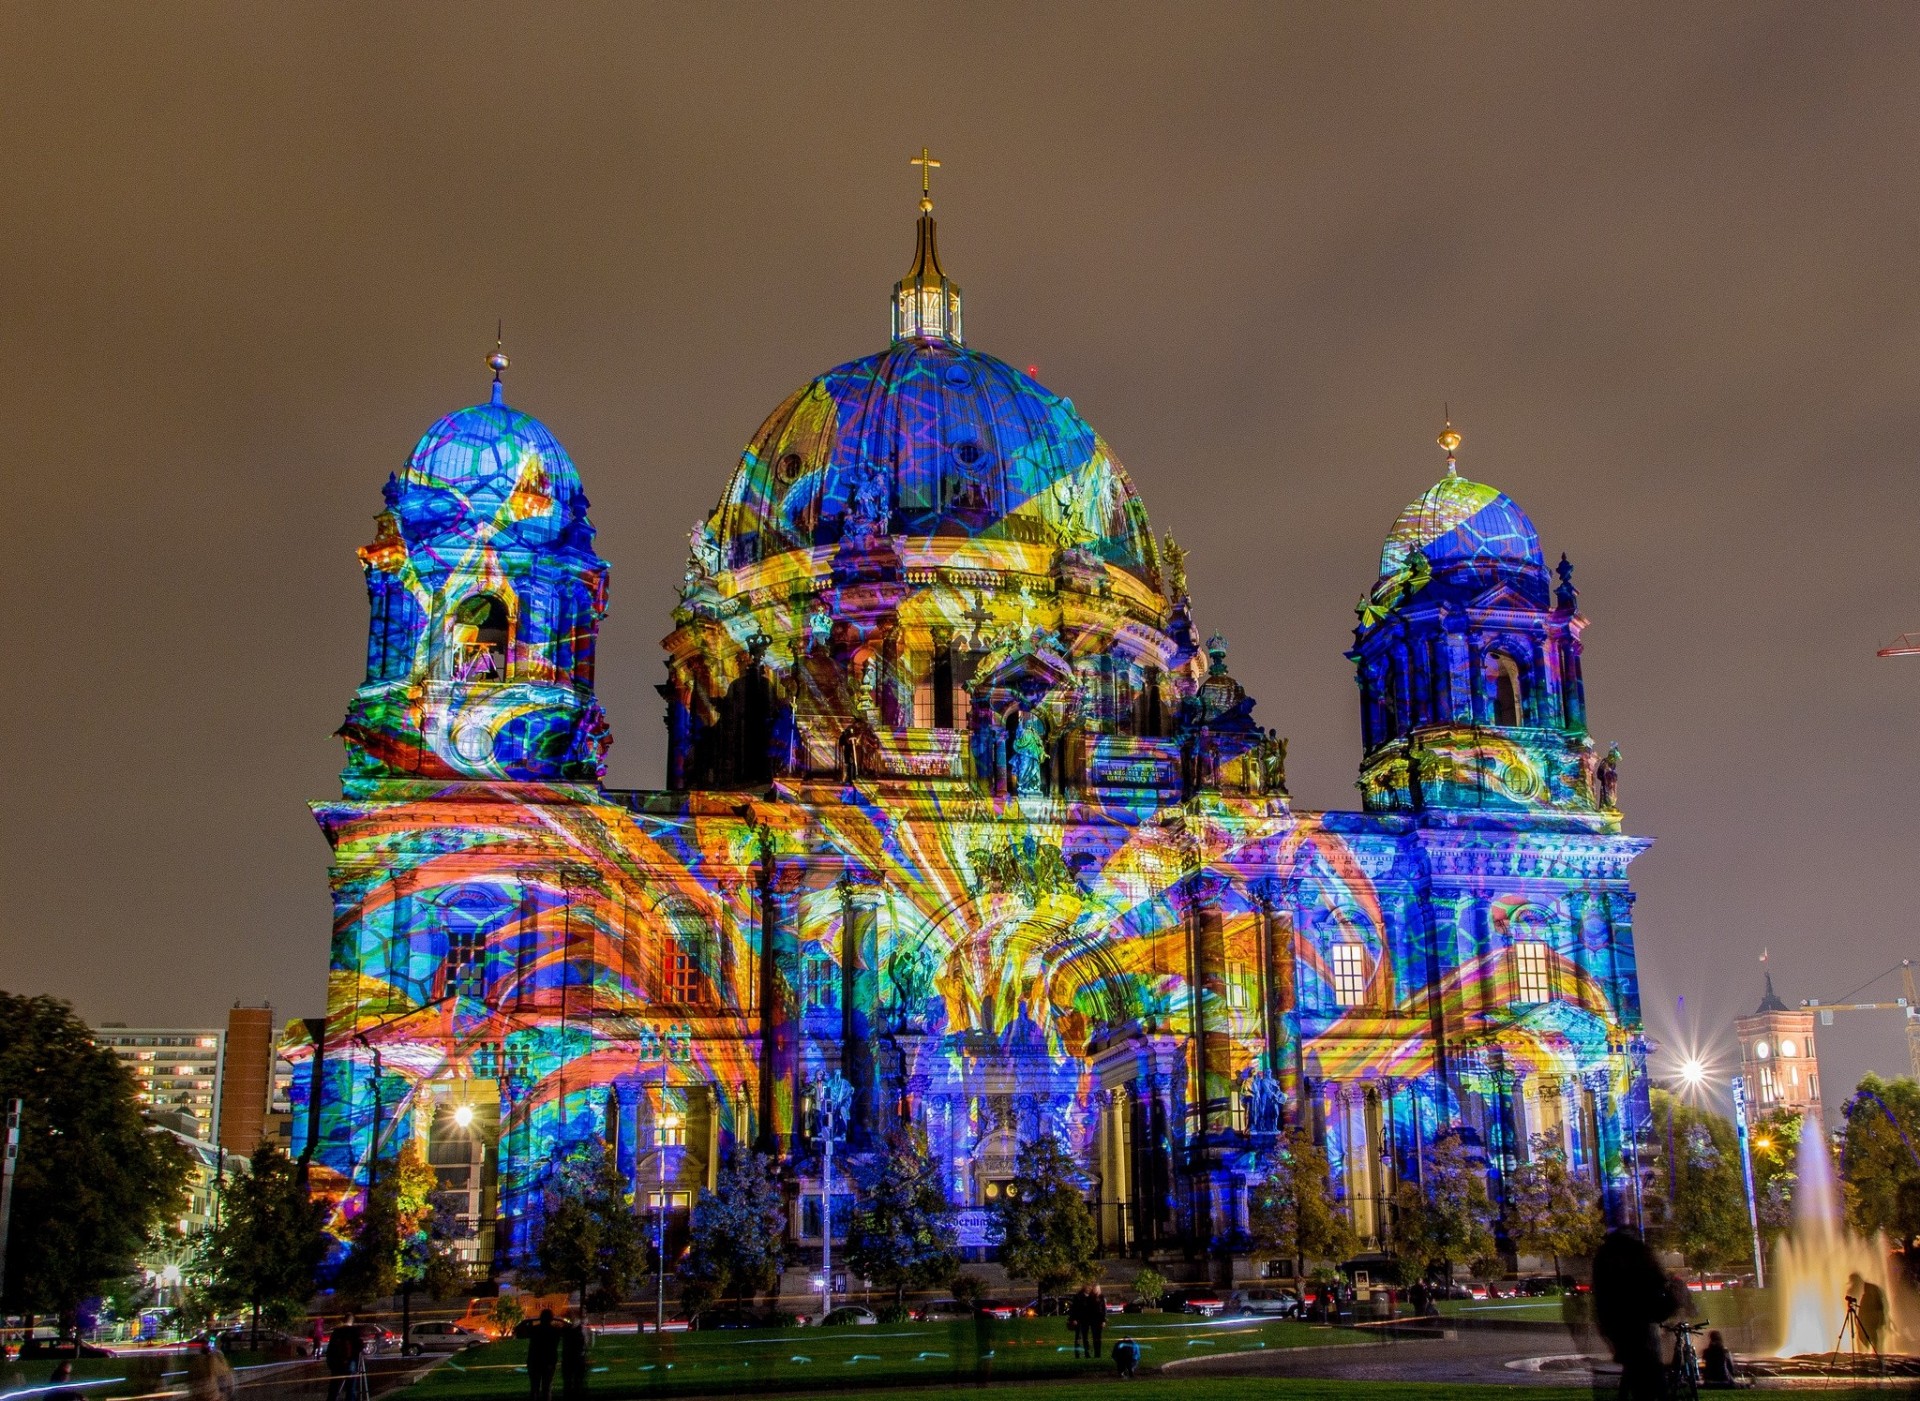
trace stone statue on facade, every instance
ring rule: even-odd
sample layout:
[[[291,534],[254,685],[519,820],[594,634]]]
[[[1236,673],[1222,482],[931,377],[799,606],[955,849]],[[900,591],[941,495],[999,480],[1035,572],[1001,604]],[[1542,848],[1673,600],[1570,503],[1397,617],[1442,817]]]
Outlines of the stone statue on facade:
[[[1263,1068],[1247,1071],[1244,1084],[1248,1131],[1255,1135],[1274,1135],[1280,1131],[1284,1099],[1278,1080]]]
[[[1046,755],[1045,724],[1036,713],[1028,712],[1018,721],[1014,738],[1011,766],[1014,792],[1020,795],[1033,795],[1042,791],[1043,763]]]
[[[1167,581],[1170,595],[1176,601],[1188,595],[1188,581],[1185,562],[1188,552],[1178,545],[1172,532],[1165,532],[1161,553],[1166,564]]]
[[[696,521],[689,534],[689,559],[686,578],[689,583],[710,579],[722,569],[722,549],[709,520]]]
[[[1597,803],[1603,810],[1616,811],[1618,806],[1618,771],[1622,753],[1618,745],[1614,743],[1599,764]]]

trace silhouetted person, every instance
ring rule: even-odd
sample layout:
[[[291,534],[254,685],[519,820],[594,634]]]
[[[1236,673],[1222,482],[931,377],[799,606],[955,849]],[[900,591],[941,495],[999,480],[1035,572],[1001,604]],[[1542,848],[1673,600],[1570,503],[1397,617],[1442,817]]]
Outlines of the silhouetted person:
[[[1123,1336],[1116,1344],[1112,1355],[1120,1377],[1130,1379],[1134,1378],[1140,1355],[1138,1344],[1130,1337]]]
[[[1709,1332],[1707,1345],[1700,1356],[1702,1386],[1715,1389],[1727,1389],[1736,1386],[1736,1374],[1732,1355],[1726,1347],[1721,1332],[1714,1330]]]
[[[528,1334],[527,1365],[531,1401],[550,1401],[555,1373],[558,1364],[562,1330],[555,1324],[552,1309],[543,1309]]]
[[[1856,1306],[1856,1323],[1859,1342],[1879,1357],[1888,1319],[1888,1308],[1885,1294],[1880,1286],[1856,1272],[1850,1275],[1847,1286],[1847,1296]]]
[[[190,1353],[187,1368],[189,1401],[231,1401],[234,1390],[233,1372],[230,1365],[220,1351],[214,1338],[210,1337]]]
[[[1622,1370],[1620,1394],[1627,1401],[1658,1401],[1663,1393],[1663,1371],[1658,1348],[1658,1325],[1673,1315],[1677,1308],[1666,1275],[1643,1240],[1631,1229],[1622,1228],[1609,1232],[1593,1258],[1593,1292],[1596,1326]]]
[[[50,1390],[44,1394],[43,1401],[80,1401],[82,1394],[71,1386],[73,1365],[71,1361],[63,1360],[56,1363],[50,1378]]]
[[[1096,1284],[1090,1287],[1087,1298],[1086,1328],[1092,1357],[1099,1358],[1102,1354],[1104,1325],[1106,1320],[1106,1303],[1101,1285]]]
[[[333,1331],[327,1340],[324,1356],[329,1378],[328,1401],[342,1401],[342,1397],[351,1395],[352,1377],[358,1366],[366,1345],[364,1335],[354,1323],[352,1315],[348,1315]]]
[[[990,1380],[992,1371],[993,1347],[993,1318],[976,1303],[974,1319],[975,1363],[976,1382],[983,1384]]]
[[[562,1329],[560,1339],[560,1374],[564,1401],[582,1401],[586,1393],[588,1374],[587,1362],[588,1340],[586,1330],[580,1321],[569,1319]]]

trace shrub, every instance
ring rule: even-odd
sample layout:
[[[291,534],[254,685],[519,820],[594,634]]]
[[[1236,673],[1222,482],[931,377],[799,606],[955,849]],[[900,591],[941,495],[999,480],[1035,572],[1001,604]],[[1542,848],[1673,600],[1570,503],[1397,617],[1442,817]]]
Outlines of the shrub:
[[[1162,1274],[1151,1267],[1141,1269],[1135,1279],[1132,1287],[1135,1298],[1144,1306],[1150,1307],[1157,1306],[1168,1290],[1168,1282]]]

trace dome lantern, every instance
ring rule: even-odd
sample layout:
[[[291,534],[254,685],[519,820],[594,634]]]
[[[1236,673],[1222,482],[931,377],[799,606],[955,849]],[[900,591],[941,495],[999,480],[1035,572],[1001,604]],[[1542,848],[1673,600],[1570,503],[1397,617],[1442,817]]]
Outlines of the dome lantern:
[[[924,146],[920,155],[909,162],[922,168],[922,188],[914,259],[905,276],[894,285],[891,303],[892,335],[894,342],[912,339],[943,340],[957,345],[962,343],[962,290],[942,270],[937,253],[937,230],[930,193],[930,172],[941,165]]]

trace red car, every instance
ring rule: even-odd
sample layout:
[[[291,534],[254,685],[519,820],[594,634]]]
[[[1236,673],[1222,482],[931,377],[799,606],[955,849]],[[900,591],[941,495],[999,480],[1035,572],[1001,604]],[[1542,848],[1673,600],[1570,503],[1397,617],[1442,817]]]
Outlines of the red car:
[[[1023,1310],[1020,1305],[1000,1300],[981,1300],[975,1306],[977,1312],[994,1320],[1005,1321],[1020,1316]]]

